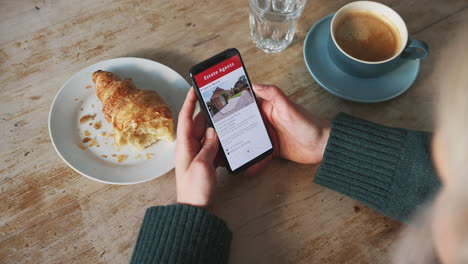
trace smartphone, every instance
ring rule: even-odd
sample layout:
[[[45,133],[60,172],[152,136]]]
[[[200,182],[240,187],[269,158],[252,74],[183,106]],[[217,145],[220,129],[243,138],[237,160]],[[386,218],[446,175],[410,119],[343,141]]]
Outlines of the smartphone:
[[[273,152],[273,145],[264,122],[249,78],[238,49],[230,48],[190,68],[190,76],[200,104],[206,115],[209,125],[216,130],[222,151],[227,162],[227,168],[230,173],[237,173],[247,168],[268,156]]]

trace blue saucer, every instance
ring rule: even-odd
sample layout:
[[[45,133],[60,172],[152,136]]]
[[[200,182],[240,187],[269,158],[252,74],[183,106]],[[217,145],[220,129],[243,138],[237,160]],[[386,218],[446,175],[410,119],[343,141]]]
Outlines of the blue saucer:
[[[391,99],[405,92],[414,82],[420,70],[420,62],[417,60],[403,60],[402,64],[390,72],[375,78],[361,78],[355,77],[344,72],[336,66],[329,56],[327,47],[327,43],[330,32],[330,23],[334,14],[330,14],[319,21],[310,29],[304,42],[304,58],[306,66],[313,77],[325,90],[338,97],[352,101],[369,103],[380,102]]]

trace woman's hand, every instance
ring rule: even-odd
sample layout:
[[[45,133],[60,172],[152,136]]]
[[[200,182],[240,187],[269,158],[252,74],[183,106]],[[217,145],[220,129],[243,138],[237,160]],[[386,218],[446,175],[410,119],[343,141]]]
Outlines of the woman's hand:
[[[191,88],[186,98],[183,106],[179,114],[177,132],[177,139],[175,155],[175,165],[177,188],[177,203],[184,204],[207,209],[212,205],[215,190],[217,182],[216,173],[215,160],[218,150],[218,140],[217,135],[213,128],[206,129],[206,120],[202,111],[193,120],[192,118],[197,100],[194,90]]]
[[[258,84],[254,85],[255,94],[260,98],[259,102],[262,113],[267,122],[269,129],[275,148],[274,154],[286,159],[300,163],[307,164],[315,164],[321,162],[323,156],[330,132],[330,121],[316,117],[312,115],[300,106],[291,101],[278,87],[271,85],[265,85]]]

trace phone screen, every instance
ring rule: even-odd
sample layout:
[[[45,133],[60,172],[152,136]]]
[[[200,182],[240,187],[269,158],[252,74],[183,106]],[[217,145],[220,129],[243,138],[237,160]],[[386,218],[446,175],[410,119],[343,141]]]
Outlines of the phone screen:
[[[235,55],[195,75],[193,75],[213,125],[217,133],[223,150],[230,166],[233,171],[239,168],[272,148],[272,144],[264,124],[251,87],[239,55]]]

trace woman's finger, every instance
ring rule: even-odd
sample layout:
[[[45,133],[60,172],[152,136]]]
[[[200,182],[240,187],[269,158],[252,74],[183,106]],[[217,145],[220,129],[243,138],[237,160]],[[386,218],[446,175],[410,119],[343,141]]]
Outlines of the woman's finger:
[[[199,153],[194,160],[196,160],[203,163],[208,165],[209,166],[214,166],[213,164],[218,152],[219,146],[217,134],[213,128],[208,128],[206,131],[204,140],[203,145]]]
[[[269,162],[273,157],[272,153],[271,155],[268,156],[264,158],[264,159],[253,165],[246,170],[246,173],[249,175],[254,175],[261,171]]]
[[[225,158],[224,159],[223,151],[220,147],[218,150],[218,152],[215,158],[214,163],[215,168],[220,167],[227,167],[227,162]]]
[[[176,171],[186,171],[194,158],[198,154],[199,143],[191,137],[193,130],[194,126],[192,118],[196,103],[197,98],[192,87],[188,93],[179,115],[177,131],[177,136],[175,156],[175,163]],[[175,173],[182,176],[182,173]]]
[[[193,135],[194,139],[199,141],[203,138],[207,125],[207,123],[205,115],[201,110],[195,117],[193,123],[193,131],[194,129]]]
[[[184,141],[189,138],[189,137],[193,131],[193,122],[192,118],[196,104],[197,98],[193,88],[191,88],[188,93],[178,117],[177,140],[181,140]]]

